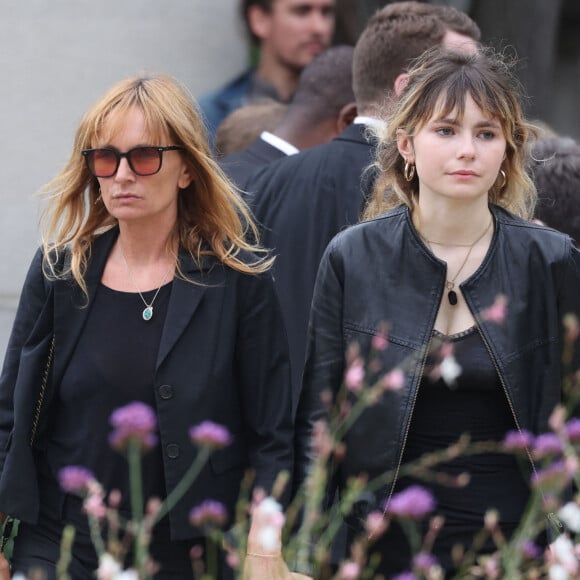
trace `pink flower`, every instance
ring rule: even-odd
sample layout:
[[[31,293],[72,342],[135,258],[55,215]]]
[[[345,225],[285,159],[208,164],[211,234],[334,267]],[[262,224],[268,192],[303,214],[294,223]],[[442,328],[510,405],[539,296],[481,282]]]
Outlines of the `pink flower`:
[[[386,329],[378,332],[372,337],[371,345],[373,350],[381,352],[386,350],[389,344],[388,335]]]
[[[97,519],[103,519],[106,515],[106,508],[103,501],[103,495],[96,493],[92,493],[84,500],[83,505],[84,511],[89,515]]]
[[[400,369],[396,368],[385,375],[382,380],[382,384],[385,391],[398,391],[402,389],[405,384],[405,376],[404,372]]]
[[[341,565],[338,576],[339,580],[354,580],[358,579],[361,572],[360,565],[355,562],[346,562]]]
[[[435,508],[435,501],[433,495],[427,490],[421,486],[417,485],[413,485],[392,496],[387,508],[387,513],[394,516],[405,518],[420,519],[432,512]]]
[[[367,517],[365,524],[366,531],[368,535],[375,539],[379,537],[384,533],[388,526],[388,522],[380,511],[372,511]]]
[[[206,500],[198,506],[192,509],[189,515],[189,519],[191,524],[198,527],[208,526],[213,527],[221,527],[227,522],[228,516],[225,506],[221,503],[214,500]]]
[[[364,367],[361,360],[357,358],[348,368],[345,374],[345,383],[348,389],[353,393],[357,393],[361,390],[365,376],[365,372]]]
[[[232,438],[227,428],[219,424],[209,421],[205,421],[194,427],[190,428],[189,433],[190,438],[194,444],[212,449],[220,449],[225,447],[231,443]]]
[[[402,573],[392,577],[392,580],[418,580],[417,576],[411,572],[404,572]]]
[[[64,492],[74,494],[83,494],[87,491],[89,483],[95,479],[93,473],[89,470],[81,466],[68,466],[61,469],[58,474],[59,484]]]
[[[507,315],[507,297],[501,294],[496,297],[495,303],[491,306],[487,308],[482,311],[481,316],[483,320],[499,324],[503,323]]]
[[[123,407],[116,409],[111,415],[109,420],[111,425],[114,429],[109,438],[109,442],[114,449],[121,451],[126,449],[131,441],[138,442],[143,449],[149,449],[153,447],[157,444],[157,437],[154,433],[157,427],[157,422],[154,410],[149,406],[139,401],[135,401]]]

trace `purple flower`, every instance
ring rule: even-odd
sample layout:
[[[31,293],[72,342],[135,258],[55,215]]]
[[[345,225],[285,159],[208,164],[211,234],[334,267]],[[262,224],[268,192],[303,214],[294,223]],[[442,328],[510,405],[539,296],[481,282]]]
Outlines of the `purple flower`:
[[[547,457],[561,454],[562,450],[562,444],[558,436],[552,433],[546,433],[538,436],[535,441],[533,454],[536,459],[541,459]]]
[[[387,507],[387,512],[391,515],[405,518],[420,519],[432,512],[435,508],[435,502],[434,498],[430,492],[424,488],[418,485],[413,485],[394,495],[392,497]]]
[[[194,444],[204,447],[208,447],[212,449],[220,449],[225,447],[231,443],[232,438],[227,428],[219,424],[209,421],[205,421],[200,424],[190,428],[189,433],[190,438]]]
[[[157,444],[157,437],[154,433],[157,426],[157,422],[155,413],[153,409],[144,403],[140,402],[133,402],[114,410],[109,419],[110,424],[114,429],[109,437],[109,441],[112,447],[117,450],[122,450],[126,449],[130,441],[136,441],[145,449],[149,449],[153,447]]]
[[[189,518],[191,524],[198,527],[211,526],[221,527],[227,522],[228,516],[225,506],[220,502],[213,500],[206,500],[190,511]]]
[[[62,490],[68,493],[75,494],[84,494],[87,490],[89,483],[95,479],[95,478],[92,472],[84,467],[80,466],[68,466],[61,469],[58,474],[59,483]]]
[[[539,470],[532,475],[531,482],[534,487],[540,487],[544,488],[548,487],[555,488],[563,488],[569,481],[571,476],[566,467],[566,464],[562,461],[557,461],[542,470]]]
[[[402,573],[392,577],[392,580],[418,580],[417,576],[411,572],[404,572]]]
[[[521,552],[526,559],[533,560],[539,557],[542,553],[541,549],[533,542],[530,540],[526,540],[521,543],[520,548]]]
[[[509,431],[506,435],[503,442],[504,448],[509,451],[525,451],[526,449],[530,449],[534,442],[534,436],[529,432],[525,430],[519,431]]]
[[[413,567],[418,570],[426,574],[430,571],[432,567],[438,564],[438,559],[434,555],[424,552],[420,552],[414,557],[413,562]]]
[[[566,423],[565,427],[565,431],[567,436],[571,442],[575,442],[580,440],[580,418],[572,418]]]

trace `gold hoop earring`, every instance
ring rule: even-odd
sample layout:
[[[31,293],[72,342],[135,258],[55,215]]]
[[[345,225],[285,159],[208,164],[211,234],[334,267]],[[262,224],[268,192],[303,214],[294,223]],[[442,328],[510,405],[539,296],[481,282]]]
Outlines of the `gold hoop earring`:
[[[500,169],[499,174],[501,175],[502,179],[502,181],[499,187],[500,190],[504,188],[506,186],[507,182],[507,176],[504,170]]]
[[[406,161],[405,160],[404,173],[404,177],[407,182],[411,182],[415,175],[415,165]]]

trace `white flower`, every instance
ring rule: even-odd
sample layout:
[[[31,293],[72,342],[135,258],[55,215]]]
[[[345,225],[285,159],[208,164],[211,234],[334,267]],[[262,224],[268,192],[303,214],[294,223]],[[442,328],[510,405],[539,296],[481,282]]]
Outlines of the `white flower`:
[[[564,522],[569,529],[576,533],[580,533],[580,506],[574,502],[569,502],[559,510],[558,515],[560,519]]]
[[[121,572],[121,567],[119,563],[112,555],[108,553],[104,553],[99,560],[99,566],[97,570],[97,578],[100,580],[115,580]]]
[[[265,515],[269,515],[282,512],[282,506],[271,497],[266,497],[259,505],[260,512]]]
[[[579,564],[574,551],[574,544],[566,534],[562,534],[549,546],[557,564],[561,564],[566,570],[568,572],[573,574],[579,571]]]
[[[270,552],[274,552],[280,548],[279,536],[277,528],[270,526],[265,526],[258,532],[258,541],[261,546],[265,551]]]
[[[439,370],[442,378],[447,384],[451,386],[455,384],[455,380],[462,372],[462,368],[457,362],[453,355],[448,355],[441,361]]]
[[[139,580],[139,576],[136,570],[132,569],[128,569],[116,575],[114,580]]]
[[[558,564],[556,564],[549,567],[549,580],[570,580],[570,575],[564,567]]]

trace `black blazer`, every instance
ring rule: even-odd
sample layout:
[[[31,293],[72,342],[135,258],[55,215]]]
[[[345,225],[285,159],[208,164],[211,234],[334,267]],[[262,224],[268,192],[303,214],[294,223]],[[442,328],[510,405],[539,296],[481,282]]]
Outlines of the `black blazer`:
[[[219,162],[220,166],[232,181],[242,190],[246,190],[251,181],[252,177],[256,171],[273,161],[287,157],[284,152],[258,137],[249,147],[242,151],[232,153],[223,157]]]
[[[373,144],[367,136],[366,125],[348,125],[340,135],[331,141],[270,164],[255,175],[248,188],[255,193],[247,197],[261,230],[261,243],[274,251],[277,257],[274,267],[275,284],[283,311],[290,344],[294,406],[297,404],[305,353],[306,334],[314,285],[320,260],[328,243],[336,233],[348,226],[358,222],[365,198],[372,188],[373,171],[365,171],[371,162],[374,150]]]
[[[188,522],[189,510],[208,497],[223,502],[232,510],[238,497],[242,477],[249,466],[255,471],[255,484],[269,490],[280,470],[292,470],[293,459],[288,350],[281,314],[269,275],[244,275],[224,266],[214,259],[206,259],[200,268],[187,253],[181,252],[179,264],[188,280],[174,279],[159,350],[154,381],[160,444],[163,452],[165,478],[168,491],[174,488],[196,456],[196,447],[189,441],[188,429],[207,419],[225,425],[233,435],[233,444],[214,453],[191,488],[170,514],[172,537],[178,539],[200,535]],[[38,504],[34,455],[46,442],[50,406],[87,317],[109,253],[118,233],[114,228],[96,239],[86,276],[89,295],[88,304],[79,287],[70,279],[47,283],[42,271],[42,256],[40,250],[33,260],[24,285],[0,380],[0,510],[32,523],[37,520]],[[39,430],[33,450],[29,445],[32,411],[36,403],[44,356],[34,356],[40,341],[53,331],[55,341],[54,363]],[[54,296],[53,329],[38,330],[37,321],[50,319],[52,292]],[[35,373],[23,373],[29,366],[36,366]],[[113,328],[110,332],[123,332],[122,328]]]

